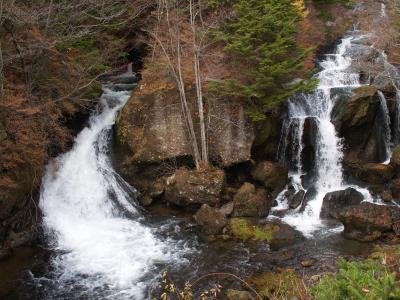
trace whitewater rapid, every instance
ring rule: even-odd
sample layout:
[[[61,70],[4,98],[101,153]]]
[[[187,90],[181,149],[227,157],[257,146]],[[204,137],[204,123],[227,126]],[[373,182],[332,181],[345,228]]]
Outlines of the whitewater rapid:
[[[338,136],[331,118],[336,99],[335,91],[340,89],[348,91],[361,86],[358,73],[351,72],[350,68],[352,60],[350,55],[353,43],[358,37],[354,35],[344,38],[337,47],[335,53],[326,55],[324,60],[320,63],[321,70],[317,75],[319,82],[318,86],[314,93],[299,95],[288,101],[288,118],[282,134],[282,142],[280,148],[280,159],[291,167],[290,175],[292,184],[296,191],[305,190],[301,179],[304,174],[301,158],[303,147],[304,124],[306,119],[313,120],[317,129],[315,136],[315,167],[312,184],[316,190],[316,194],[308,204],[303,212],[296,210],[285,214],[282,220],[295,227],[306,235],[310,235],[322,226],[323,222],[319,217],[324,196],[330,192],[344,189],[350,186],[344,183],[342,166],[343,154],[342,140]],[[288,210],[287,188],[277,197],[278,205],[273,211]],[[284,160],[287,147],[291,147],[292,156],[296,157],[294,165]],[[356,187],[364,195],[366,200],[370,200],[371,196],[367,190]],[[288,140],[291,135],[289,129],[294,126],[294,139]]]
[[[109,147],[114,123],[118,112],[130,97],[131,91],[114,91],[106,87],[96,111],[91,117],[88,126],[82,130],[75,140],[73,148],[67,153],[59,157],[49,165],[43,181],[40,199],[40,206],[43,212],[43,223],[51,248],[57,253],[53,259],[52,264],[57,281],[57,288],[61,290],[60,294],[64,295],[74,289],[72,285],[79,286],[82,291],[80,295],[92,299],[143,299],[150,280],[148,274],[156,264],[177,259],[179,255],[171,244],[156,237],[154,230],[145,225],[143,215],[134,200],[134,190],[114,171],[109,154]]]

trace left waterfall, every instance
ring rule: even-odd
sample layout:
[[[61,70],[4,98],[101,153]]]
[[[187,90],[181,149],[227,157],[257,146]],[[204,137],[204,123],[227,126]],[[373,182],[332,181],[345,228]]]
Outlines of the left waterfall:
[[[88,126],[82,130],[75,140],[73,148],[50,163],[43,181],[40,200],[40,206],[43,212],[43,224],[50,246],[55,254],[52,260],[53,275],[57,283],[49,297],[62,297],[70,294],[87,299],[144,299],[146,287],[151,279],[149,273],[157,263],[170,261],[176,253],[172,254],[168,242],[161,240],[150,226],[146,226],[144,217],[134,200],[134,190],[114,171],[109,154],[113,127],[118,111],[122,108],[129,98],[134,84],[119,80],[123,83],[106,85],[96,110],[90,117]],[[128,78],[131,74],[126,74],[118,79]]]

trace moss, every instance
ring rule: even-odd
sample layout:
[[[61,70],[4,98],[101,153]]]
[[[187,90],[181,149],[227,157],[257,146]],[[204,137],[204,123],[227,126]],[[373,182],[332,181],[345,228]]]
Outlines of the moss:
[[[294,270],[286,269],[281,272],[277,273],[268,272],[255,277],[249,279],[249,282],[255,286],[261,295],[266,298],[279,299],[291,299],[292,297],[296,297],[300,299],[309,299],[307,290],[304,283],[300,277],[296,274]]]
[[[253,224],[248,220],[241,218],[233,218],[229,220],[229,228],[232,235],[236,237],[245,241],[252,239],[252,240],[263,241],[271,241],[273,237],[273,230],[271,227],[267,227]]]

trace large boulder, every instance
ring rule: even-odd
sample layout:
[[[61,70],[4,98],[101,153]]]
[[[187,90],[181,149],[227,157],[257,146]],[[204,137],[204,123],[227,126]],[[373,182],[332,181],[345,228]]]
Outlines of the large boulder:
[[[213,208],[206,204],[204,204],[197,213],[196,213],[194,217],[196,221],[202,228],[202,232],[208,235],[213,235],[221,233],[223,228],[227,225],[227,219],[225,215],[217,210],[218,209]]]
[[[376,87],[372,85],[368,86],[364,86],[354,89],[351,96],[347,99],[344,97],[336,101],[335,105],[332,111],[332,120],[340,137],[344,138],[345,146],[346,161],[355,161],[360,160],[366,162],[380,162],[384,160],[386,155],[383,143],[382,124],[382,120],[380,120],[380,102]]]
[[[251,176],[256,180],[263,184],[273,195],[275,197],[284,189],[288,181],[288,168],[278,163],[268,161],[264,161],[257,164],[251,171]]]
[[[249,183],[244,183],[241,187],[236,194],[233,199],[234,207],[232,215],[235,217],[265,217],[268,215],[269,211],[273,204],[273,199],[267,192],[264,188],[256,188],[253,184]]]
[[[379,107],[379,100],[377,97],[377,90],[375,86],[364,86],[353,90],[352,98],[338,101],[334,107],[332,113],[332,117],[335,125],[338,132],[343,133],[347,130],[365,125],[369,125],[373,123],[377,111]]]
[[[199,171],[182,168],[176,171],[171,177],[167,178],[165,192],[162,199],[181,207],[198,206],[203,204],[207,204],[211,206],[215,206],[219,205],[220,199],[225,186],[225,174],[223,170],[215,169],[210,169]]]
[[[192,156],[191,144],[187,134],[187,129],[182,114],[179,93],[174,84],[170,82],[159,82],[159,87],[142,84],[137,92],[133,93],[132,97],[121,112],[117,122],[117,141],[121,153],[119,159],[122,166],[131,164],[158,163],[171,159]],[[215,101],[211,100],[207,102],[213,112],[212,121],[208,126],[209,152],[210,159],[219,163],[225,167],[249,160],[251,156],[251,149],[254,139],[253,125],[245,114],[242,105],[228,101]],[[192,109],[192,117],[196,124],[198,121],[195,106],[196,93],[195,89],[188,89],[187,97]],[[143,82],[149,81],[148,77],[144,78]]]
[[[364,198],[362,194],[356,190],[352,188],[348,188],[345,190],[337,191],[329,193],[324,197],[322,206],[320,214],[320,218],[333,218],[337,219],[341,210],[346,207],[360,204]]]
[[[344,208],[338,215],[339,220],[344,224],[344,231],[343,233],[346,238],[362,241],[372,241],[380,238],[384,232],[391,231],[393,226],[399,222],[400,208],[381,205],[367,202],[360,203],[361,204]]]
[[[389,165],[372,163],[368,163],[368,164],[363,165],[357,173],[357,178],[369,184],[383,184],[389,182],[394,176],[395,175],[393,167]]]
[[[301,154],[301,157],[303,172],[309,173],[307,177],[313,177],[316,167],[316,155],[318,147],[316,138],[319,133],[318,125],[319,127],[317,118],[313,117],[309,117],[304,121],[303,140],[303,150]]]

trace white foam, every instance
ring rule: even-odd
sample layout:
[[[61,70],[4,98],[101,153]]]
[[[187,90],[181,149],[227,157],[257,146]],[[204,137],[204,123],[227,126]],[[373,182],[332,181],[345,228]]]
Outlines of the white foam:
[[[100,111],[92,116],[89,125],[77,136],[73,148],[50,164],[43,182],[40,200],[40,206],[44,215],[43,222],[51,241],[52,239],[55,249],[62,252],[54,260],[54,265],[59,274],[60,285],[82,275],[79,285],[89,292],[98,289],[106,289],[114,292],[109,296],[113,299],[143,299],[145,288],[147,284],[144,278],[157,262],[165,262],[174,259],[174,248],[166,242],[161,242],[155,235],[153,230],[143,224],[143,217],[129,195],[128,185],[113,170],[108,154],[108,148],[112,125],[114,124],[117,112],[129,98],[130,92],[116,92],[105,90],[99,107]],[[127,212],[132,217],[126,218]]]

